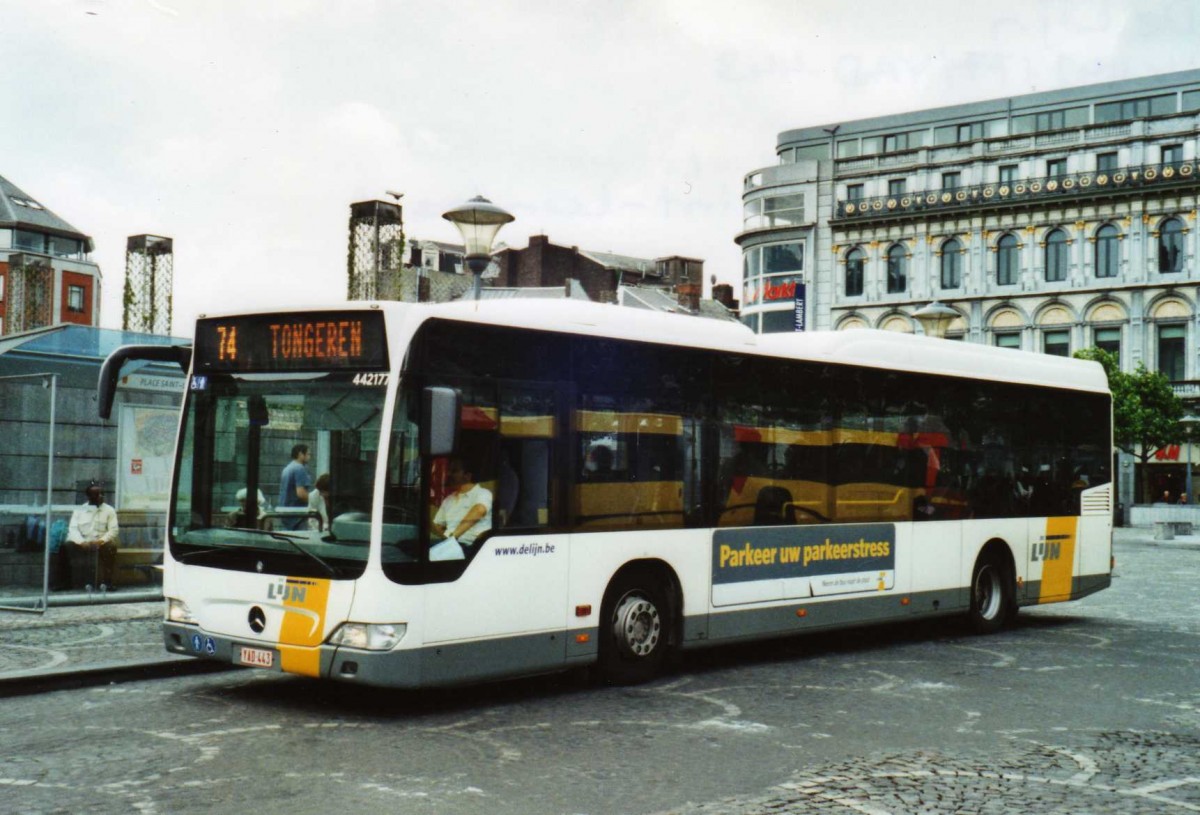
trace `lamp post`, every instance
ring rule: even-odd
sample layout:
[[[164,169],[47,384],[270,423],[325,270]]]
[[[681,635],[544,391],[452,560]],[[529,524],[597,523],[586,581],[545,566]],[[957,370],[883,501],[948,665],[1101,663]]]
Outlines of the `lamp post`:
[[[912,316],[919,321],[926,335],[935,338],[944,339],[947,331],[952,321],[961,315],[956,311],[936,300],[914,312]]]
[[[1192,436],[1197,425],[1200,424],[1200,417],[1190,414],[1180,418],[1180,424],[1184,426],[1187,434],[1187,457],[1185,473],[1185,488],[1188,502],[1191,503],[1193,495],[1192,452]]]
[[[476,196],[465,203],[443,213],[442,217],[455,225],[461,233],[465,247],[465,263],[474,276],[473,292],[475,301],[480,300],[481,284],[481,274],[488,266],[492,244],[500,228],[515,219],[513,215],[481,196]]]

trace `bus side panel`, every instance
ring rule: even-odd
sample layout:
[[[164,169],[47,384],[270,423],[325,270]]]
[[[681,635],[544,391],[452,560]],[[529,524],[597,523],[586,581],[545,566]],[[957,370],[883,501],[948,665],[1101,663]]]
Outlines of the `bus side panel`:
[[[561,632],[566,626],[568,552],[565,537],[548,535],[494,536],[485,541],[464,573],[452,582],[427,584],[424,588],[425,598],[423,643],[427,646],[459,641],[549,632]]]
[[[674,572],[679,581],[682,595],[683,635],[684,642],[702,641],[707,637],[709,588],[711,579],[710,545],[712,534],[709,530],[664,530],[643,532],[599,533],[576,533],[571,536],[571,559],[567,608],[572,615],[578,606],[591,605],[591,613],[585,617],[570,616],[568,623],[573,630],[597,631],[602,622],[601,607],[605,592],[613,576],[629,562],[644,560],[662,561]],[[587,644],[572,643],[569,650],[573,658],[583,658],[597,653],[597,637],[591,636]]]
[[[911,532],[906,537],[910,541],[908,557],[904,559],[907,590],[917,595],[923,592],[940,592],[961,587],[964,531],[964,525],[959,521],[933,522],[915,522],[904,526]],[[926,613],[936,598],[938,610],[945,610],[947,603],[944,594],[937,594],[927,603],[913,602],[911,610],[915,613]]]
[[[1085,515],[1080,518],[1079,533],[1079,569],[1078,573],[1081,577],[1098,576],[1110,576],[1112,564],[1112,528],[1111,513],[1103,516],[1095,515]]]

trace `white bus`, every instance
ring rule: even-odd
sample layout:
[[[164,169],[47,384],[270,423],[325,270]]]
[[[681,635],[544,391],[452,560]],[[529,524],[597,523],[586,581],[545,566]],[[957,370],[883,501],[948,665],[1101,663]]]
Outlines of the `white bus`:
[[[1103,370],[1095,363],[870,330],[757,336],[738,324],[570,301],[511,300],[433,305],[386,303],[200,318],[189,363],[186,349],[121,349],[105,364],[101,397],[127,360],[172,354],[191,373],[182,414],[163,572],[165,646],[170,652],[352,683],[406,687],[450,684],[594,664],[610,682],[636,682],[656,675],[672,652],[715,644],[933,616],[964,615],[980,633],[1001,628],[1022,606],[1076,599],[1109,586],[1112,566],[1111,403]],[[483,487],[487,529],[467,545],[442,543],[433,523],[444,496],[465,482]],[[280,474],[299,444],[308,448],[308,477],[328,474],[328,525],[280,495]]]

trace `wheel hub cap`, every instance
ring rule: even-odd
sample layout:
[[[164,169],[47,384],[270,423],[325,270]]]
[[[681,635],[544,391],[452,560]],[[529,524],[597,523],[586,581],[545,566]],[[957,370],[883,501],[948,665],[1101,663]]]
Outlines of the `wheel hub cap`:
[[[655,649],[661,634],[661,622],[658,610],[651,602],[641,597],[627,597],[621,602],[614,615],[613,628],[616,642],[626,654],[643,658]]]

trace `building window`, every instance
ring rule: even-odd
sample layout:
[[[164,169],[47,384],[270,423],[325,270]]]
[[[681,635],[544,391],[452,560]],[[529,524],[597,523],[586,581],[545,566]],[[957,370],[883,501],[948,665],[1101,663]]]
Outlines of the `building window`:
[[[959,188],[961,185],[961,172],[948,172],[942,174],[942,188],[948,190],[953,190]]]
[[[1112,354],[1120,361],[1121,335],[1121,328],[1096,328],[1094,335],[1094,344],[1096,348],[1100,349]]]
[[[85,292],[84,287],[75,285],[69,285],[67,295],[67,307],[68,311],[81,314],[84,310],[84,298]]]
[[[906,250],[900,245],[893,245],[887,252],[887,293],[892,294],[905,292],[907,288],[907,261]]]
[[[865,254],[861,249],[855,248],[846,255],[845,292],[846,296],[861,296],[863,292]]]
[[[1020,350],[1020,334],[1017,332],[1008,332],[1006,333],[998,333],[994,335],[995,346],[1002,348],[1015,349]]]
[[[883,153],[900,151],[908,149],[909,139],[907,133],[894,134],[883,136]]]
[[[1066,280],[1068,255],[1067,237],[1064,231],[1060,229],[1055,229],[1046,237],[1045,246],[1045,282],[1061,282]]]
[[[1097,172],[1106,174],[1110,174],[1116,171],[1118,167],[1118,153],[1114,152],[1097,154]]]
[[[780,311],[765,311],[761,313],[761,330],[762,334],[791,332],[796,330],[795,323],[795,312],[793,308]]]
[[[1160,273],[1174,273],[1182,270],[1183,248],[1183,222],[1176,218],[1170,218],[1161,225],[1159,237],[1159,252],[1158,269]]]
[[[1174,145],[1166,145],[1161,148],[1161,163],[1164,165],[1177,165],[1183,161],[1183,148],[1179,143]]]
[[[1098,230],[1096,237],[1096,257],[1095,270],[1097,278],[1113,278],[1117,276],[1119,265],[1119,239],[1117,229],[1111,225],[1105,225]]]
[[[1018,252],[1019,248],[1017,238],[1009,233],[1000,238],[998,243],[997,260],[997,285],[1012,285],[1017,282],[1018,268]]]
[[[12,243],[14,249],[31,251],[39,253],[47,253],[47,246],[48,236],[44,234],[16,228],[13,232],[13,239]]]
[[[1182,382],[1185,377],[1185,350],[1186,326],[1175,324],[1158,326],[1158,370],[1172,382]]]
[[[1176,109],[1176,98],[1174,94],[1100,104],[1095,105],[1095,123],[1100,124],[1134,119],[1149,116],[1153,116],[1174,113]]]
[[[848,201],[859,201],[863,199],[864,185],[862,184],[852,184],[847,186],[846,192]]]
[[[1064,158],[1047,161],[1047,176],[1052,177],[1059,177],[1067,175],[1067,160]]]
[[[899,196],[904,194],[906,190],[906,179],[891,179],[888,183],[888,196]]]
[[[1014,183],[1016,179],[1017,165],[1003,165],[999,167],[999,183],[1003,185],[1010,185]]]
[[[1053,330],[1043,332],[1043,352],[1048,355],[1064,357],[1069,356],[1070,346],[1068,330]]]
[[[801,282],[804,264],[804,243],[800,241],[748,248],[743,254],[744,272],[743,307],[794,299],[795,285]]]
[[[789,195],[755,199],[744,204],[744,229],[771,228],[800,225],[804,222],[804,194]]]
[[[942,247],[941,264],[941,289],[958,289],[961,285],[961,243],[956,239],[952,238],[944,243]]]

